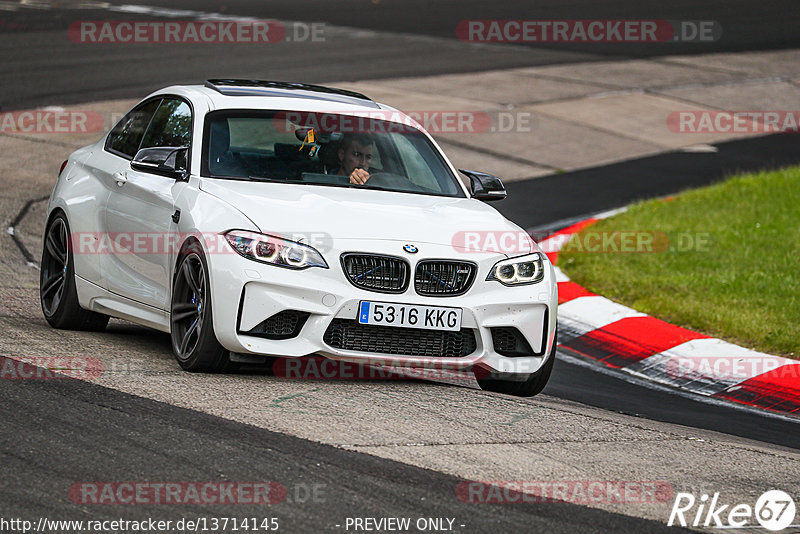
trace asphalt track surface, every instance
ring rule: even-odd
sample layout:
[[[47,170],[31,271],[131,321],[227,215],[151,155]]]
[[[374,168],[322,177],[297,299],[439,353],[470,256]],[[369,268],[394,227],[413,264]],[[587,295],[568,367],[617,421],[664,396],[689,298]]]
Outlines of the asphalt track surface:
[[[58,9],[3,12],[0,39],[6,81],[0,99],[3,110],[139,96],[168,83],[194,82],[211,76],[242,76],[319,82],[472,71],[518,66],[680,53],[798,47],[800,39],[791,16],[794,3],[718,2],[666,2],[643,8],[641,2],[617,2],[607,7],[591,1],[573,2],[565,13],[562,2],[538,2],[535,11],[528,2],[415,2],[371,1],[304,2],[226,2],[226,13],[291,20],[320,20],[340,26],[413,34],[407,38],[366,35],[354,42],[233,50],[221,45],[185,48],[153,45],[92,48],[69,42],[64,31],[72,20],[121,18],[107,11]],[[320,502],[289,502],[274,507],[289,531],[340,530],[335,525],[346,516],[454,517],[468,531],[529,530],[531,526],[556,532],[659,532],[665,525],[570,504],[470,505],[453,498],[459,478],[295,438],[78,381],[3,381],[0,385],[0,419],[4,481],[0,488],[4,516],[50,516],[99,519],[108,518],[170,517],[163,507],[110,505],[88,509],[61,498],[75,480],[128,480],[134,472],[140,480],[274,480],[290,488],[326,483],[326,499]],[[510,184],[510,198],[496,206],[524,227],[536,227],[717,180],[729,172],[800,161],[791,135],[721,144],[716,154],[668,154],[594,169]],[[633,18],[710,19],[721,22],[726,37],[718,43],[655,48],[557,46],[533,47],[493,45],[469,49],[462,43],[430,48],[452,38],[454,24],[465,18]],[[631,415],[722,432],[777,445],[800,448],[797,424],[650,389],[560,359],[545,394]],[[221,6],[214,2],[155,2],[149,4],[218,12]],[[212,506],[181,507],[180,515],[227,516]],[[429,51],[429,62],[418,61],[420,50]]]
[[[593,532],[672,532],[676,530],[659,523],[565,503],[538,503],[474,504],[456,499],[458,478],[245,425],[129,395],[77,380],[5,381],[0,391],[4,482],[0,489],[3,517],[38,517],[103,520],[114,519],[140,520],[148,517],[166,520],[224,517],[279,517],[280,532],[343,532],[347,517],[379,517],[452,518],[454,532],[527,532],[531,527],[556,533]],[[113,504],[86,506],[64,498],[75,481],[130,481],[133,472],[137,481],[247,481],[278,482],[286,489],[285,500],[269,495],[280,502],[266,506],[246,504],[224,505]]]
[[[324,42],[285,42],[264,45],[208,44],[124,44],[102,45],[72,42],[66,34],[70,23],[83,20],[151,20],[148,14],[76,7],[88,2],[37,0],[17,9],[4,6],[0,20],[0,44],[4,84],[0,99],[0,109],[11,110],[58,103],[65,104],[140,96],[173,83],[196,83],[208,78],[246,77],[314,83],[480,71],[493,69],[627,58],[800,47],[800,33],[796,29],[798,6],[794,0],[755,2],[748,0],[690,0],[647,2],[632,0],[616,0],[612,2],[549,0],[545,1],[513,0],[492,3],[482,0],[273,0],[266,2],[199,0],[160,0],[137,2],[109,2],[113,4],[132,4],[291,21],[321,22],[332,25]],[[459,21],[475,19],[660,19],[676,21],[712,20],[721,24],[723,34],[718,41],[697,43],[484,44],[464,43],[455,38],[455,29]],[[192,17],[178,15],[172,20],[186,20]],[[14,0],[2,4],[16,5]]]

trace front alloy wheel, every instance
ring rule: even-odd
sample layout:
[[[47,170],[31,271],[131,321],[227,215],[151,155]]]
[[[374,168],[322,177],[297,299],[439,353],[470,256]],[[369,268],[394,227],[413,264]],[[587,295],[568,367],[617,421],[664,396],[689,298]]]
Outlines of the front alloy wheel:
[[[199,245],[191,244],[180,255],[174,281],[171,303],[171,335],[173,352],[178,362],[184,370],[195,372],[218,372],[232,369],[227,351],[219,344],[214,333],[210,289],[207,264]]]

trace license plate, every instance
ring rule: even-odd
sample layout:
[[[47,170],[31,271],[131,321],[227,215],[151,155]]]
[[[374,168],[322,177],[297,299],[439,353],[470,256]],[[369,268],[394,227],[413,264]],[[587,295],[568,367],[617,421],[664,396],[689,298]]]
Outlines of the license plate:
[[[362,324],[379,325],[396,327],[430,329],[435,330],[458,331],[461,327],[462,308],[427,306],[394,303],[367,301],[361,301],[359,307],[358,323]]]

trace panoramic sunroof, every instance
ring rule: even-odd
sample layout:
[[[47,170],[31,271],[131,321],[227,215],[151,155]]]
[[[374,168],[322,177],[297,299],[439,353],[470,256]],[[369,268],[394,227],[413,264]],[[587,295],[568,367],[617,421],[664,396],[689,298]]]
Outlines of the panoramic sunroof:
[[[365,95],[357,92],[310,84],[276,81],[237,79],[212,79],[205,82],[205,86],[213,89],[226,96],[276,96],[294,98],[305,98],[340,102],[344,103],[369,106],[379,108],[377,104]]]

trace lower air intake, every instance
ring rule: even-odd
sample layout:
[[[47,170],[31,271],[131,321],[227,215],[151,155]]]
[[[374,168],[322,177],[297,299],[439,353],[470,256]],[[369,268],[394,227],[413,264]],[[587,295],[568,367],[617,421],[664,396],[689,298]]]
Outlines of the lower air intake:
[[[496,327],[490,329],[493,341],[494,351],[504,356],[511,357],[518,357],[533,356],[534,353],[530,345],[518,329],[511,327]]]
[[[332,347],[344,350],[399,355],[436,358],[455,358],[467,356],[475,351],[477,347],[474,329],[462,329],[458,332],[381,326],[360,324],[353,320],[341,319],[334,319],[324,335],[323,341]]]
[[[297,336],[311,313],[292,310],[284,310],[266,319],[248,331],[239,333],[271,339],[289,339]]]

